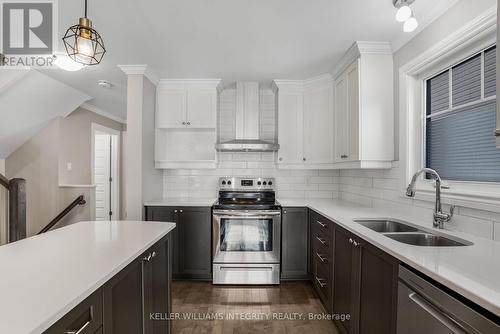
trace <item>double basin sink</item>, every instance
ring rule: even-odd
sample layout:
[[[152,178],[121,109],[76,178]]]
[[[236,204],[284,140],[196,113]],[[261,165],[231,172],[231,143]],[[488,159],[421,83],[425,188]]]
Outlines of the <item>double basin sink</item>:
[[[465,240],[449,236],[445,236],[423,229],[412,224],[391,219],[354,219],[355,222],[387,237],[400,242],[416,246],[431,247],[467,246],[474,244]]]

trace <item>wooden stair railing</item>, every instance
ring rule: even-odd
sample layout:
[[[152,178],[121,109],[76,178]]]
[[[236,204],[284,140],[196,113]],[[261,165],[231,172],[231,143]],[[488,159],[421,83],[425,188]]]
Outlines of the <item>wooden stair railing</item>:
[[[85,195],[80,195],[71,203],[59,214],[48,224],[39,232],[36,234],[38,235],[46,232],[53,228],[59,221],[63,218],[74,208],[79,205],[85,205],[86,203],[84,196]]]
[[[16,178],[8,180],[4,175],[0,174],[0,185],[4,186],[8,191],[8,207],[9,205],[8,213],[8,229],[9,231],[8,242],[12,242],[26,238],[26,180],[21,178]]]

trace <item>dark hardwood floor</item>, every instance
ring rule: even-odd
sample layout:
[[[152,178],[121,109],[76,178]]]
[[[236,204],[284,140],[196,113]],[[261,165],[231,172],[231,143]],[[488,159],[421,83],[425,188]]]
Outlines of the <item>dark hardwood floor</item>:
[[[297,282],[283,283],[279,286],[238,287],[226,286],[215,286],[207,282],[176,281],[172,282],[172,306],[174,314],[178,314],[179,319],[173,321],[173,334],[209,333],[220,334],[262,333],[335,334],[339,333],[331,320],[309,320],[309,314],[321,315],[326,313],[319,299],[314,292],[312,285],[308,282]],[[253,319],[241,319],[248,316]]]

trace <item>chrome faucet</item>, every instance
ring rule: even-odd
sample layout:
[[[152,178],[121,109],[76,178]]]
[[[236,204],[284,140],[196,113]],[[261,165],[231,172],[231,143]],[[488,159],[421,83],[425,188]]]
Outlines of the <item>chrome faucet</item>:
[[[423,168],[414,174],[410,183],[407,188],[406,192],[406,196],[411,197],[415,197],[415,184],[418,177],[423,173],[428,173],[432,175],[435,179],[436,196],[435,207],[433,226],[440,228],[444,228],[444,224],[450,221],[453,216],[454,212],[455,206],[450,206],[450,212],[448,213],[442,211],[441,194],[441,184],[442,180],[438,173],[434,170],[429,168]]]

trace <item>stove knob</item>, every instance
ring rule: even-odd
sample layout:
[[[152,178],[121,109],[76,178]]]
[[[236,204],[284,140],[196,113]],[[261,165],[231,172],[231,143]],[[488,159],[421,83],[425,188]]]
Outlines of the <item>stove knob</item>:
[[[257,184],[259,186],[262,184],[261,181],[258,181]]]
[[[267,184],[266,180],[265,182],[264,180],[263,185],[266,186]]]
[[[227,181],[227,184],[230,185],[233,183],[231,181]]]
[[[269,181],[268,184],[270,187],[272,185],[272,181]]]
[[[226,181],[223,180],[222,183],[222,185],[226,185]]]

